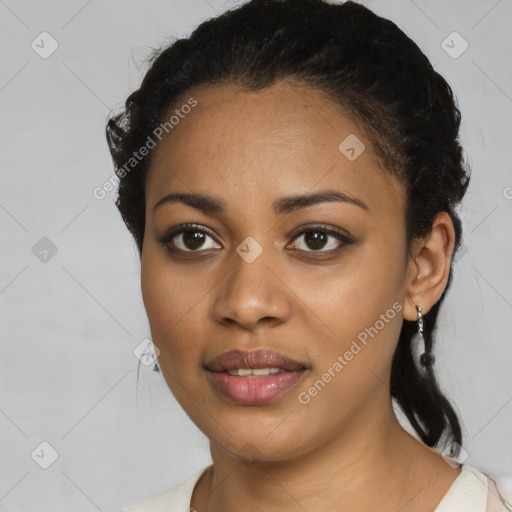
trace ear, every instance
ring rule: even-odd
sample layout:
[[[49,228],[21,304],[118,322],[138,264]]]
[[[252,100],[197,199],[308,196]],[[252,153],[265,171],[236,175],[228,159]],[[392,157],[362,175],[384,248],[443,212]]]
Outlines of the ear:
[[[412,253],[409,260],[403,311],[404,319],[414,321],[418,319],[415,305],[421,306],[424,314],[428,312],[441,296],[447,284],[455,245],[455,233],[452,221],[447,212],[440,212],[434,220],[431,232],[426,238],[413,242]]]

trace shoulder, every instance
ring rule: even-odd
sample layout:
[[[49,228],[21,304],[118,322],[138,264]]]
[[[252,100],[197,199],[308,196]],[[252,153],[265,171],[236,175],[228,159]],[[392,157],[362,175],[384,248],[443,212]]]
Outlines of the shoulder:
[[[183,482],[178,485],[159,494],[149,498],[129,504],[115,512],[168,512],[171,510],[174,512],[189,512],[191,499],[195,485],[203,474],[210,466],[208,466],[196,472]]]
[[[452,485],[434,512],[512,512],[512,506],[505,501],[501,496],[493,479],[484,473],[469,465],[463,465],[461,473]]]

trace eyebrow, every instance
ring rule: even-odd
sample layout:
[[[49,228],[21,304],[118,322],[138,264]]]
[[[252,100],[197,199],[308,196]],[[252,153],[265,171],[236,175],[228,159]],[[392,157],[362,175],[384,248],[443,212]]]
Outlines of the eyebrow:
[[[307,194],[287,196],[275,200],[272,204],[272,208],[277,215],[284,215],[294,211],[325,202],[341,202],[355,205],[365,210],[369,210],[368,206],[358,198],[333,190],[325,190],[319,192]],[[159,200],[153,208],[153,212],[160,206],[167,203],[180,202],[199,210],[210,213],[223,214],[227,212],[227,207],[225,202],[220,199],[202,194],[194,193],[170,193]]]

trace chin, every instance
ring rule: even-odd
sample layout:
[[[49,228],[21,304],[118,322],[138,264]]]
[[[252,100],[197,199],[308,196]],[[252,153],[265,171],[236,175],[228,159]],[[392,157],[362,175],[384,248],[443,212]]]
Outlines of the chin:
[[[274,432],[268,436],[261,428],[254,431],[245,431],[239,435],[234,434],[230,437],[223,429],[223,434],[222,438],[216,438],[208,436],[213,450],[217,448],[232,457],[251,465],[257,462],[274,462],[287,461],[303,454],[307,452],[307,445],[304,444],[304,432],[300,435],[289,431],[289,430],[278,435]],[[226,430],[230,431],[229,427]]]

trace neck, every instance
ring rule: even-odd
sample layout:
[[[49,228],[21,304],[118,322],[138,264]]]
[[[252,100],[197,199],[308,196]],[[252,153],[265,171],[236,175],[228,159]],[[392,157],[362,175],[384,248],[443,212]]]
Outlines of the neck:
[[[269,461],[249,461],[238,459],[212,443],[211,448],[213,469],[206,477],[192,504],[200,512],[234,512],[240,510],[241,503],[245,512],[259,512],[262,508],[270,512],[288,510],[342,511],[365,510],[400,510],[419,488],[418,481],[426,482],[450,468],[438,454],[415,439],[400,426],[389,402],[389,407],[385,407],[379,412],[373,409],[371,415],[362,415],[359,421],[352,419],[349,425],[330,439],[323,440],[321,445],[291,460]],[[440,491],[442,496],[447,489],[446,481]],[[434,506],[440,501],[434,497]]]

